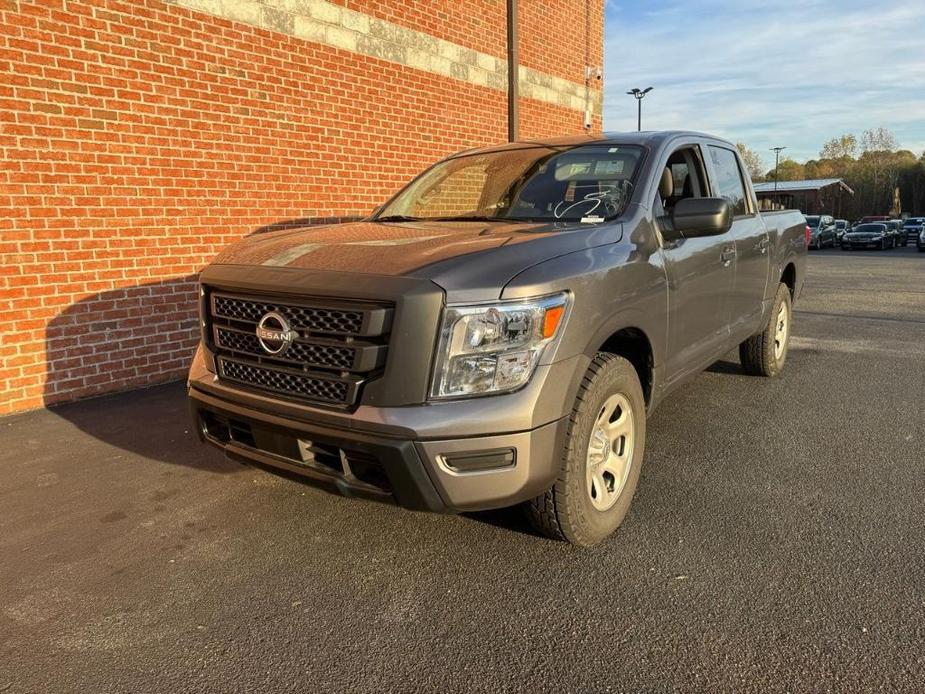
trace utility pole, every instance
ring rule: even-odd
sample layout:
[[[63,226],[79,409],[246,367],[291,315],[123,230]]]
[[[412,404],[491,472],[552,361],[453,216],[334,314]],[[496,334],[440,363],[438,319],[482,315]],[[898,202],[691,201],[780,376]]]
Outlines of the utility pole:
[[[775,151],[775,172],[774,191],[776,195],[778,189],[779,169],[779,162],[780,152],[787,148],[783,146],[781,146],[771,148],[771,151]]]
[[[519,133],[519,61],[517,0],[507,0],[507,38],[508,60],[508,137],[510,142],[517,141]]]
[[[637,100],[638,108],[638,131],[641,131],[641,127],[642,99],[654,88],[650,86],[643,90],[636,88],[626,92],[628,95],[632,95]]]

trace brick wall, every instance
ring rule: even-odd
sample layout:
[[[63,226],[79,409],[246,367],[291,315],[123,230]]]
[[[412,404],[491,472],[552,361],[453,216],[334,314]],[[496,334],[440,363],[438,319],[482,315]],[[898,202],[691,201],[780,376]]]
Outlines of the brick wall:
[[[231,0],[110,1],[99,0],[0,1],[0,414],[181,377],[196,342],[195,275],[222,246],[256,229],[296,219],[322,220],[364,215],[424,166],[449,152],[506,139],[504,0],[409,1]],[[595,108],[594,129],[600,128],[600,84],[591,84],[588,100],[582,68],[601,63],[602,0],[521,0],[522,66],[521,134],[524,138],[582,131],[585,102]],[[563,34],[561,20],[588,15],[576,31]]]

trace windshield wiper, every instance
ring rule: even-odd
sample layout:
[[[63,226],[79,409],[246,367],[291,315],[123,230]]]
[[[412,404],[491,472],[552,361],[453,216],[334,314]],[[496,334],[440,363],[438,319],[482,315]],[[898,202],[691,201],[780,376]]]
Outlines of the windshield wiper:
[[[379,222],[400,222],[415,221],[419,221],[423,218],[418,217],[402,215],[386,215],[388,216],[376,217],[373,221]]]

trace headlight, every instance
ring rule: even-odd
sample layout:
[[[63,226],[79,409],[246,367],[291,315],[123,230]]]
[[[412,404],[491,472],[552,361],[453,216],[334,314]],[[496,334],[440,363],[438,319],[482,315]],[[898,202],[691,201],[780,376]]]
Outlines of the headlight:
[[[554,339],[563,321],[569,294],[561,293],[540,298],[502,302],[489,305],[448,306],[444,314],[431,390],[431,398],[453,398],[505,392],[514,390],[529,382],[545,346]]]

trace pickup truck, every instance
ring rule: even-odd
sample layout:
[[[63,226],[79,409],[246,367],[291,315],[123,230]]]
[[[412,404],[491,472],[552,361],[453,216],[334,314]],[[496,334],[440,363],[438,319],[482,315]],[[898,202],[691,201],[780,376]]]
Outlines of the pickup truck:
[[[363,222],[287,229],[252,235],[225,249],[200,275],[201,342],[189,371],[188,390],[197,434],[237,460],[313,482],[344,495],[378,499],[421,511],[464,512],[522,504],[537,531],[584,547],[599,542],[618,528],[630,507],[644,459],[647,417],[667,394],[737,346],[744,372],[772,378],[786,365],[793,307],[803,285],[808,241],[806,219],[797,211],[759,213],[753,188],[734,144],[692,131],[592,135],[515,143],[457,153],[427,169]]]

